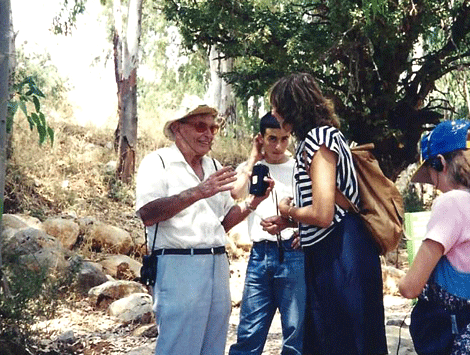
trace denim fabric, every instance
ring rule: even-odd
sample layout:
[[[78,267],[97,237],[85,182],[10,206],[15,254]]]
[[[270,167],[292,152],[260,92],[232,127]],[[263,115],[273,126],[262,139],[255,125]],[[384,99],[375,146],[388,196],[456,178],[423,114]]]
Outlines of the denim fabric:
[[[307,291],[307,307],[305,319],[305,335],[303,349],[305,354],[326,355],[375,355],[388,354],[385,328],[381,266],[378,247],[366,230],[362,222],[357,215],[348,213],[332,233],[318,243],[304,249]]]
[[[253,244],[247,268],[245,283],[240,313],[240,320],[238,328],[237,342],[230,347],[229,355],[250,354],[261,354],[263,350],[271,323],[277,308],[280,312],[283,336],[283,344],[281,354],[286,355],[291,354],[300,355],[302,351],[303,329],[303,322],[306,300],[306,293],[304,273],[304,253],[300,250],[293,250],[291,246],[292,240],[283,241],[284,253],[284,261],[279,263],[279,251],[276,242],[259,242]]]

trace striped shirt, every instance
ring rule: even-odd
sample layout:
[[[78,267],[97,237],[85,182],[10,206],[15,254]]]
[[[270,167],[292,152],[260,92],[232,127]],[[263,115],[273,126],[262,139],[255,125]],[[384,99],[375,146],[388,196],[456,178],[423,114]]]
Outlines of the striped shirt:
[[[300,207],[312,205],[312,182],[308,171],[314,155],[322,145],[337,154],[338,158],[336,169],[336,184],[339,188],[356,206],[359,202],[359,195],[357,179],[350,150],[345,138],[337,128],[329,126],[322,126],[312,129],[307,136],[298,146],[296,154],[296,162],[294,171],[296,187],[296,204]],[[342,219],[347,212],[339,206],[335,204],[335,212],[333,220],[330,226],[323,228],[314,225],[304,224],[300,223],[299,229],[300,233],[302,246],[310,246],[320,241],[330,234],[335,227]]]

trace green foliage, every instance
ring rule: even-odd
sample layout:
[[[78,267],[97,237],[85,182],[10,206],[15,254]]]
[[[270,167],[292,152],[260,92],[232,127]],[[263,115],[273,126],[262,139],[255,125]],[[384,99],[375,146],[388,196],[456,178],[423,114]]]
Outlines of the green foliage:
[[[238,97],[246,103],[252,96],[264,96],[274,81],[286,74],[300,71],[309,72],[317,77],[325,94],[331,97],[343,122],[348,138],[359,143],[373,142],[382,167],[389,177],[395,178],[403,167],[416,160],[416,146],[425,123],[436,123],[445,113],[446,106],[436,104],[434,97],[437,80],[448,73],[470,65],[470,5],[466,0],[393,1],[377,0],[362,2],[347,0],[307,0],[293,1],[243,0],[239,1],[223,0],[163,0],[163,11],[168,20],[173,21],[180,30],[185,48],[192,50],[214,46],[228,57],[236,59],[234,72],[224,74],[225,79],[232,84]]]
[[[125,204],[129,206],[134,206],[134,196],[132,192],[131,187],[127,184],[118,179],[114,171],[107,171],[103,176],[103,182],[107,187],[107,196],[110,200]]]
[[[16,58],[16,69],[13,78],[13,83],[11,89],[12,95],[8,105],[7,128],[9,133],[13,127],[15,116],[21,111],[27,119],[31,129],[36,128],[39,136],[39,141],[42,145],[48,138],[53,144],[54,136],[54,132],[47,122],[46,117],[58,114],[63,117],[69,117],[72,113],[72,109],[66,98],[66,92],[70,89],[67,80],[60,76],[56,67],[52,64],[51,59],[49,54],[33,53],[35,54],[26,54],[22,45],[17,49]]]
[[[150,8],[144,8],[142,27],[141,56],[140,72],[145,71],[145,75],[140,76],[139,93],[139,104],[146,112],[152,112],[156,105],[161,108],[173,108],[180,104],[185,95],[195,95],[203,97],[207,89],[209,79],[207,53],[203,50],[189,51],[179,44],[179,36],[177,28],[169,23],[162,15],[161,11]]]
[[[36,84],[33,77],[28,77],[18,83],[13,84],[13,90],[14,94],[13,98],[9,100],[8,104],[7,121],[7,132],[11,132],[14,117],[20,107],[28,121],[31,131],[36,127],[39,137],[39,143],[41,144],[45,142],[45,140],[49,138],[52,144],[54,140],[54,131],[48,125],[44,114],[41,109],[40,99],[44,98],[45,96]],[[28,110],[28,103],[32,103],[35,111]]]
[[[79,262],[72,267],[63,275],[55,275],[49,272],[48,268],[42,267],[37,270],[33,270],[29,268],[23,263],[18,255],[8,254],[4,255],[2,269],[4,277],[9,286],[10,298],[5,292],[0,295],[0,333],[3,338],[14,338],[27,339],[32,331],[31,326],[38,317],[52,318],[59,303],[65,299],[66,292],[73,283],[77,273]]]
[[[404,204],[405,212],[418,212],[425,211],[426,207],[423,201],[420,197],[413,185],[414,184],[409,184],[407,189],[406,190],[403,195],[403,200]]]
[[[14,83],[19,83],[25,81],[30,77],[33,78],[34,83],[46,97],[41,98],[42,108],[45,112],[46,116],[57,113],[63,117],[70,117],[73,113],[71,106],[68,102],[66,94],[70,88],[69,81],[60,75],[56,66],[52,63],[50,54],[46,52],[42,53],[26,53],[23,45],[16,49],[16,67],[13,80]]]
[[[57,15],[53,19],[53,29],[54,34],[58,34],[69,35],[72,33],[72,29],[76,28],[77,15],[84,13],[87,0],[75,0],[71,1],[67,0],[63,0],[63,3],[61,9]]]

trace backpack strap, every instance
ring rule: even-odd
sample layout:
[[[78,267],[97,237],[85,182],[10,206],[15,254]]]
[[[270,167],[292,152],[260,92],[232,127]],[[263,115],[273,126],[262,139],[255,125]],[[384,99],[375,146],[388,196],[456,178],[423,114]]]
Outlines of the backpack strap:
[[[343,209],[350,212],[356,213],[360,214],[360,210],[358,206],[354,204],[351,200],[347,198],[341,190],[337,187],[336,186],[335,199],[335,203],[341,207]],[[363,150],[365,151],[369,151],[375,148],[375,147],[374,143],[366,143],[368,144],[358,145],[351,147],[350,148],[351,151],[359,151]],[[353,168],[357,169],[355,163]]]
[[[337,187],[336,186],[335,197],[335,203],[341,207],[343,209],[350,212],[356,213],[360,213],[359,207],[355,205],[351,200],[347,198],[341,190]]]

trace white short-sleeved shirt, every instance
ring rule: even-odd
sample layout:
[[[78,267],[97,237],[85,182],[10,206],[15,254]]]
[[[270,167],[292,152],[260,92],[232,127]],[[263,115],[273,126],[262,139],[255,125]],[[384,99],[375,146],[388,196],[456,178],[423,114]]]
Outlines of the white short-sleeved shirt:
[[[454,268],[461,272],[470,273],[470,192],[462,190],[452,190],[441,195],[436,198],[433,204],[431,215],[427,228],[425,239],[430,239],[438,242],[443,245],[445,255]]]
[[[158,228],[155,249],[168,248],[207,248],[225,245],[227,241],[225,231],[221,223],[228,212],[235,204],[228,190],[205,199],[201,199],[169,219],[158,223]],[[173,196],[198,185],[201,181],[187,162],[178,147],[174,144],[169,147],[159,149],[146,156],[142,161],[139,167],[136,180],[136,210],[138,215],[140,209],[148,203],[160,198]],[[216,171],[215,163],[218,169],[222,167],[219,163],[204,155],[202,162],[204,173],[204,178],[207,178]],[[147,228],[149,248],[152,247],[155,230],[155,225]]]
[[[250,237],[253,242],[259,242],[264,240],[273,241],[277,241],[276,235],[272,235],[262,229],[261,224],[261,219],[277,215],[278,213],[277,204],[283,197],[293,197],[294,182],[293,178],[294,160],[292,157],[287,162],[280,164],[268,164],[265,160],[261,160],[259,163],[268,166],[270,175],[275,182],[275,185],[273,191],[269,197],[261,202],[255,211],[250,214],[247,220]],[[286,228],[281,233],[281,238],[286,241],[292,237],[294,230],[293,228]],[[238,166],[236,171],[242,171],[246,165],[246,161]]]

